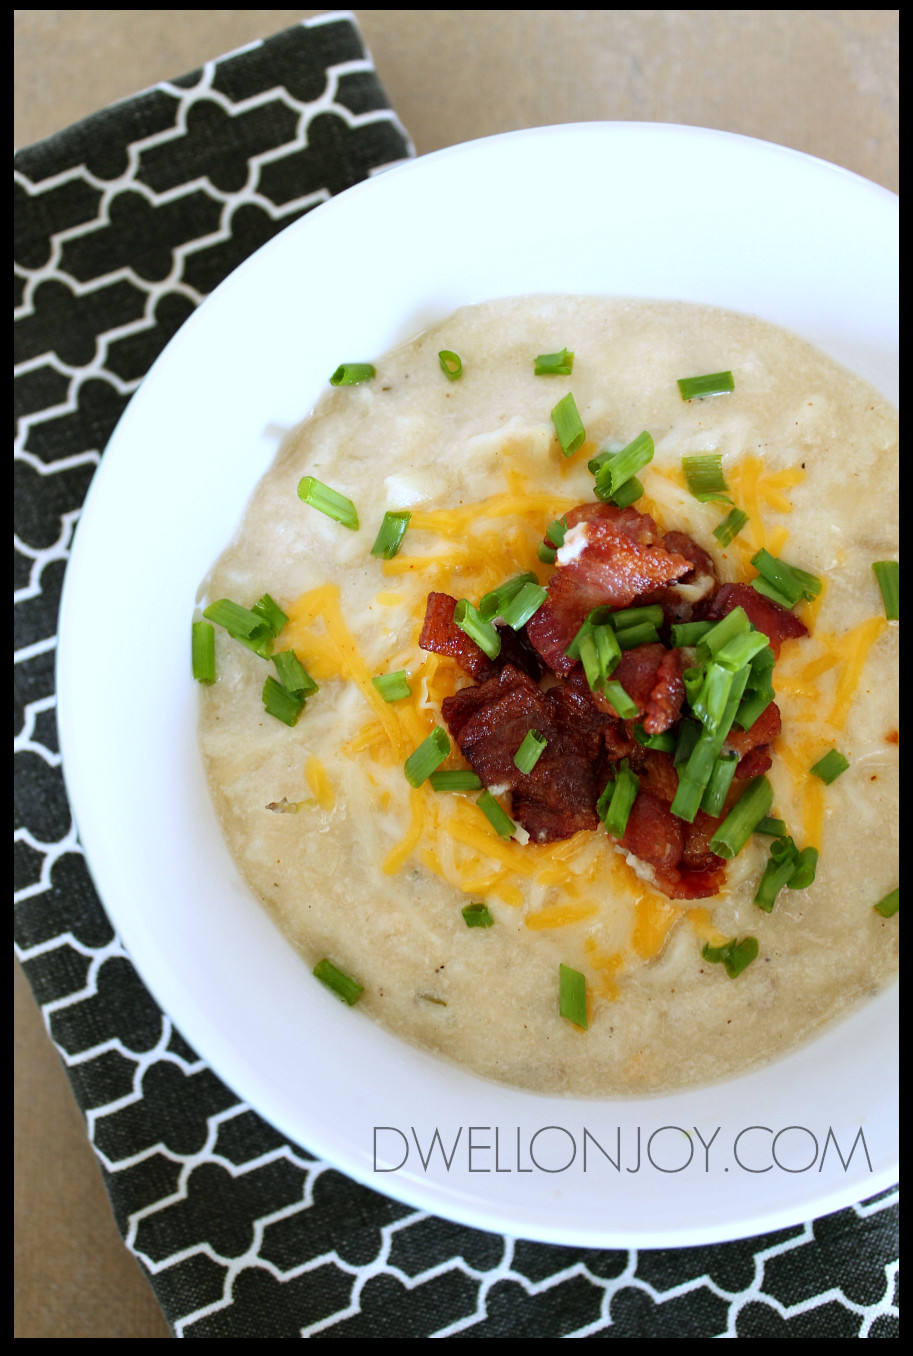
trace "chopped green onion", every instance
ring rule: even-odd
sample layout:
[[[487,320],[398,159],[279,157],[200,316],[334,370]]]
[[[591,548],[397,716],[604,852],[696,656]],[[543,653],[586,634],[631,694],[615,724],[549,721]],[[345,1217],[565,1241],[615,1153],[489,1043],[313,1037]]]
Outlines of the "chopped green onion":
[[[763,713],[774,699],[775,695],[772,688],[748,692],[740,704],[735,717],[735,722],[744,730],[749,730]]]
[[[411,691],[408,681],[406,671],[402,670],[383,675],[372,676],[372,683],[386,703],[390,703],[400,700],[410,695]]]
[[[791,599],[793,606],[803,598],[810,600],[820,595],[822,588],[821,581],[816,577],[771,555],[763,547],[751,558],[751,562],[768,585],[784,596]]]
[[[758,943],[755,937],[747,936],[740,943],[734,938],[721,947],[714,948],[708,943],[703,948],[701,954],[704,959],[713,963],[722,962],[729,977],[734,980],[758,956]]]
[[[713,534],[723,547],[728,546],[749,521],[749,515],[741,509],[733,507],[724,519],[713,530]]]
[[[547,746],[547,739],[536,730],[530,729],[525,736],[514,756],[514,763],[521,772],[529,774],[535,766]]]
[[[615,497],[623,485],[641,469],[652,461],[654,454],[654,443],[649,431],[643,431],[622,450],[613,454],[599,466],[596,472],[595,485],[597,496],[604,500]]]
[[[305,698],[299,694],[289,693],[273,676],[268,676],[265,681],[261,696],[266,712],[291,727],[295,726],[306,704]]]
[[[688,705],[693,708],[700,695],[704,680],[704,670],[697,665],[684,669],[681,675]]]
[[[636,741],[645,747],[665,752],[674,752],[676,747],[675,737],[670,731],[649,735],[645,731],[642,725],[633,726],[633,734]]]
[[[623,609],[613,612],[608,620],[617,632],[646,623],[652,624],[656,629],[663,624],[664,616],[661,606],[657,604]]]
[[[617,634],[618,644],[622,650],[631,649],[641,645],[658,642],[659,636],[656,626],[651,623],[644,623],[639,625],[623,628]]]
[[[497,658],[501,647],[501,639],[496,627],[481,617],[473,605],[467,599],[460,599],[456,605],[453,616],[454,624],[472,639],[486,654],[491,659]]]
[[[895,561],[879,561],[873,563],[872,568],[881,593],[886,617],[889,620],[899,620],[899,563]]]
[[[754,631],[733,638],[717,649],[714,656],[714,662],[734,672],[749,664],[754,657],[769,648],[768,638],[764,632]]]
[[[462,792],[482,789],[481,779],[472,770],[439,770],[431,773],[428,780],[433,790],[437,792]]]
[[[411,513],[407,511],[388,512],[385,514],[376,539],[371,549],[371,555],[376,558],[387,560],[392,559],[397,553],[401,545],[411,517]]]
[[[462,375],[462,362],[460,357],[455,352],[446,350],[441,350],[438,355],[441,368],[450,381],[455,381]]]
[[[559,968],[559,1009],[560,1015],[585,1031],[588,1026],[587,1015],[586,982],[585,976],[580,972],[560,963]]]
[[[694,714],[710,731],[715,731],[721,723],[729,698],[734,677],[733,671],[715,662],[711,662],[706,669],[704,679],[698,697],[690,703]]]
[[[490,622],[499,616],[503,616],[505,609],[527,584],[537,585],[537,576],[529,571],[515,576],[483,596],[479,602],[478,613],[483,622]]]
[[[681,763],[687,763],[702,732],[701,727],[695,722],[684,718],[680,724],[674,759],[674,766],[678,767]]]
[[[243,644],[265,659],[269,658],[272,647],[273,636],[269,624],[262,616],[228,599],[220,599],[209,605],[202,614],[205,618],[224,628],[232,638]]]
[[[677,383],[683,400],[708,397],[728,393],[734,390],[734,382],[731,370],[683,379],[678,379]]]
[[[747,614],[741,606],[737,606],[701,636],[699,643],[708,656],[714,656],[731,640],[740,635],[748,633],[751,627]]]
[[[606,605],[592,609],[581,626],[565,652],[566,656],[575,660],[580,660],[580,647],[584,637],[590,634],[596,627],[611,624],[612,609]]]
[[[294,650],[290,649],[273,655],[273,661],[276,667],[282,687],[292,696],[308,698],[318,691],[318,686],[301,664]]]
[[[278,636],[288,622],[288,617],[271,596],[267,592],[254,604],[252,611],[266,621],[274,636]]]
[[[797,870],[799,854],[792,837],[775,838],[770,847],[770,854],[754,898],[754,903],[764,911],[770,913],[773,909],[778,893],[786,886]]]
[[[585,441],[586,433],[573,396],[570,392],[551,410],[551,416],[563,454],[567,457],[572,455]]]
[[[897,887],[872,907],[884,918],[890,918],[897,914],[899,910],[899,887]]]
[[[485,790],[476,802],[499,836],[503,838],[511,838],[516,831],[516,826],[514,822],[489,791]]]
[[[604,821],[607,831],[615,837],[620,839],[624,835],[629,817],[640,786],[639,778],[627,767],[619,770],[615,780],[612,797],[604,817]]]
[[[567,520],[563,517],[551,522],[546,531],[545,536],[546,540],[557,548],[563,545],[564,539],[568,529]]]
[[[625,447],[625,443],[617,439],[609,439],[603,446],[587,463],[588,469],[594,476],[602,465]]]
[[[538,355],[534,361],[534,375],[571,375],[573,367],[574,353],[565,348],[558,353]]]
[[[601,690],[603,694],[610,703],[618,716],[625,720],[636,718],[639,713],[638,706],[630,697],[619,681],[606,681]]]
[[[810,769],[811,773],[828,785],[849,768],[849,761],[840,753],[836,749],[832,749]]]
[[[599,819],[603,822],[607,812],[614,792],[615,780],[614,775],[607,783],[596,804],[596,812]],[[622,761],[621,767],[626,767],[628,759]]]
[[[327,959],[322,959],[314,968],[313,975],[351,1007],[363,993],[363,986],[337,967]]]
[[[584,669],[588,684],[592,691],[599,691],[603,690],[610,674],[620,661],[621,653],[618,641],[612,628],[607,625],[597,625],[584,635],[579,646],[579,657]]]
[[[722,467],[722,454],[709,454],[683,455],[681,459],[688,489],[691,495],[702,502],[716,501],[731,502],[725,493],[729,488],[724,477]]]
[[[351,530],[356,530],[360,527],[357,511],[352,501],[315,478],[307,476],[302,478],[297,487],[298,496],[304,502],[330,518]]]
[[[412,787],[417,788],[428,778],[431,773],[437,770],[448,755],[451,747],[448,735],[440,726],[436,726],[426,738],[407,759],[404,765],[405,776]]]
[[[758,576],[751,582],[751,586],[755,591],[790,611],[795,605],[789,595],[783,593],[770,584],[762,576]]]
[[[818,859],[818,850],[813,847],[808,847],[800,851],[796,860],[793,874],[787,882],[788,889],[804,889],[814,882],[815,878]]]
[[[494,925],[494,919],[484,902],[476,902],[465,906],[461,912],[467,927],[476,927],[489,928]]]
[[[641,497],[644,493],[644,487],[642,483],[636,476],[632,476],[622,484],[618,491],[610,496],[610,501],[621,509],[628,507]]]
[[[216,681],[214,627],[205,621],[192,622],[192,677],[200,682],[211,684]]]
[[[557,552],[555,548],[548,547],[544,542],[540,542],[537,548],[537,555],[539,560],[547,564],[555,564]]]
[[[706,785],[704,781],[698,781],[687,777],[687,766],[680,775],[678,786],[670,808],[671,812],[677,817],[689,823],[693,823],[705,793]]]
[[[502,620],[514,630],[518,630],[528,622],[546,600],[547,594],[546,588],[537,584],[526,583],[501,612]]]
[[[715,623],[711,621],[699,621],[673,624],[671,628],[671,639],[673,648],[691,647],[697,645],[714,627]]]
[[[376,377],[376,370],[373,365],[364,363],[342,363],[334,372],[329,380],[332,386],[343,386],[357,384]]]
[[[770,688],[772,671],[775,665],[775,659],[772,648],[768,645],[757,652],[752,658],[750,664],[750,674],[746,685],[749,690],[758,690]]]
[[[743,847],[761,819],[765,817],[773,802],[773,789],[766,777],[760,776],[750,781],[746,790],[711,838],[709,845],[710,851],[726,859],[734,858]]]
[[[785,821],[775,818],[769,818],[765,817],[759,822],[754,831],[756,833],[768,836],[777,837],[787,837],[787,828]]]
[[[721,813],[739,761],[738,755],[719,754],[699,806],[709,815],[717,818]]]

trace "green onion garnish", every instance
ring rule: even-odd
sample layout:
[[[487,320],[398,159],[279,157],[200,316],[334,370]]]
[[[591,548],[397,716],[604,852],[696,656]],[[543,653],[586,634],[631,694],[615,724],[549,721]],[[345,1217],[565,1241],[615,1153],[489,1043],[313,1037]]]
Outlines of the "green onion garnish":
[[[631,649],[641,645],[658,642],[659,636],[656,626],[651,623],[645,623],[624,628],[617,632],[617,639],[619,647],[623,650]]]
[[[751,587],[757,592],[783,607],[790,611],[795,605],[790,596],[780,591],[759,575],[751,583]]]
[[[726,859],[734,858],[745,844],[757,825],[767,814],[773,802],[773,789],[766,777],[760,776],[750,781],[744,793],[711,838],[709,845],[710,851]]]
[[[765,817],[759,822],[754,831],[756,833],[768,836],[777,837],[786,837],[787,833],[787,828],[785,821],[775,818],[771,818]]]
[[[703,948],[701,954],[705,960],[715,963],[722,962],[730,979],[736,978],[758,955],[758,943],[755,937],[747,936],[740,942],[734,938],[721,947],[715,948],[707,944]]]
[[[307,702],[303,696],[289,692],[273,676],[268,676],[265,681],[261,696],[266,712],[291,727],[295,726]]]
[[[547,564],[554,564],[556,559],[557,552],[555,548],[548,547],[544,542],[540,542],[537,548],[537,556],[540,561]]]
[[[615,837],[620,839],[624,835],[631,810],[639,789],[639,779],[629,768],[623,767],[617,773],[611,799],[604,817],[606,830]]]
[[[712,532],[722,546],[728,546],[741,531],[749,520],[749,515],[741,509],[734,507]]]
[[[200,682],[211,684],[216,681],[214,627],[205,621],[192,622],[192,677]]]
[[[501,615],[504,623],[516,631],[525,625],[546,600],[547,594],[546,588],[538,584],[526,583],[503,609]]]
[[[545,534],[547,541],[556,547],[563,545],[564,539],[568,529],[566,519],[563,517],[549,524]]]
[[[643,431],[630,443],[620,451],[609,456],[597,469],[595,479],[595,488],[597,496],[602,500],[616,499],[621,488],[641,469],[652,461],[654,454],[654,442],[649,432]]]
[[[547,739],[536,730],[530,729],[525,736],[514,756],[514,763],[521,772],[529,774],[535,766],[547,746]]]
[[[885,918],[890,918],[897,914],[899,909],[899,886],[873,906],[878,913]]]
[[[751,559],[751,564],[755,566],[765,582],[780,594],[791,600],[790,606],[794,606],[803,598],[810,600],[821,594],[822,584],[818,578],[773,556],[762,548]]]
[[[481,779],[472,770],[439,770],[430,773],[428,780],[433,790],[437,792],[462,792],[482,789]]]
[[[610,626],[603,625],[594,627],[582,637],[579,647],[579,656],[591,691],[601,691],[605,688],[609,675],[620,661],[621,652],[618,640]]]
[[[709,815],[715,817],[721,814],[728,791],[734,777],[739,758],[736,754],[727,755],[721,754],[717,759],[699,806]]]
[[[472,639],[490,659],[496,658],[501,649],[501,639],[497,628],[490,622],[484,620],[474,606],[467,599],[460,599],[456,605],[453,616],[454,624]]]
[[[441,350],[438,355],[441,369],[450,381],[455,381],[462,375],[462,361],[458,354],[452,351],[446,350]]]
[[[360,527],[357,511],[351,500],[313,477],[307,476],[301,479],[297,488],[299,498],[325,515],[351,530],[356,530]]]
[[[677,383],[683,400],[688,400],[718,395],[734,391],[734,382],[731,370],[683,379],[678,379]]]
[[[770,913],[773,909],[777,896],[793,877],[797,871],[799,854],[795,844],[791,837],[774,839],[770,847],[770,854],[754,898],[754,903],[764,911]]]
[[[528,572],[513,577],[489,592],[481,598],[478,609],[478,614],[483,622],[490,622],[499,616],[503,616],[504,610],[521,591],[526,584],[537,584],[537,579],[535,574]]]
[[[751,627],[747,614],[741,606],[737,606],[700,637],[699,644],[703,653],[713,657],[731,640],[750,631]]]
[[[269,623],[260,615],[228,599],[220,599],[209,605],[203,612],[204,618],[226,629],[231,637],[245,645],[263,658],[268,659],[272,648],[273,634]]]
[[[717,649],[714,655],[714,662],[734,672],[749,664],[754,657],[769,649],[768,637],[761,631],[753,631],[732,638]]]
[[[378,535],[371,549],[371,555],[376,558],[388,560],[393,558],[397,553],[401,545],[411,517],[411,513],[407,511],[388,512],[384,516]]]
[[[816,776],[826,784],[830,784],[850,767],[849,761],[840,753],[836,749],[832,749],[810,769],[811,774]]]
[[[885,615],[888,620],[899,620],[899,563],[895,561],[879,561],[873,563],[872,568],[881,593],[885,611]]]
[[[371,681],[386,703],[390,703],[400,700],[410,695],[411,691],[408,681],[406,671],[400,670],[388,674],[373,676]]]
[[[689,823],[693,823],[705,794],[706,782],[692,779],[687,776],[687,767],[680,774],[679,784],[670,807],[672,813],[677,817]]]
[[[557,353],[538,355],[534,361],[534,375],[571,375],[573,367],[574,353],[565,348]]]
[[[356,1002],[363,992],[363,986],[337,967],[327,959],[323,959],[315,966],[312,974],[350,1006]]]
[[[749,730],[774,699],[775,695],[772,687],[760,690],[748,691],[740,704],[734,721],[745,731]]]
[[[343,386],[357,384],[373,378],[377,374],[374,365],[363,363],[344,363],[337,368],[329,379],[331,386]]]
[[[611,497],[611,502],[619,508],[624,509],[638,500],[644,493],[644,487],[642,483],[636,476],[631,476]]]
[[[301,664],[294,650],[290,649],[273,655],[273,660],[279,676],[279,681],[286,692],[295,697],[309,697],[319,690],[317,683],[313,680]]]
[[[600,690],[610,703],[618,716],[625,720],[636,718],[639,713],[637,705],[630,697],[619,681],[606,681]]]
[[[575,660],[580,660],[580,647],[584,637],[590,634],[596,627],[611,624],[612,610],[609,606],[605,605],[592,609],[565,651],[566,656]]]
[[[252,611],[263,618],[269,626],[274,636],[278,636],[288,622],[288,617],[271,596],[267,592],[254,604]]]
[[[586,433],[573,396],[570,392],[551,410],[551,416],[563,454],[567,457],[573,454],[585,441]]]
[[[729,700],[734,677],[733,671],[716,662],[711,662],[707,667],[698,697],[690,702],[693,714],[711,731],[716,731],[721,722]]]
[[[677,767],[683,763],[687,763],[702,732],[700,726],[695,722],[684,718],[680,724],[674,759],[674,766]]]
[[[798,853],[793,874],[787,881],[788,889],[804,889],[814,882],[815,878],[818,859],[818,850],[813,847],[808,847]]]
[[[426,738],[407,759],[404,765],[405,776],[412,787],[417,788],[436,770],[449,754],[451,746],[447,733],[437,725]]]
[[[516,825],[489,791],[485,790],[476,802],[500,837],[505,838],[511,838],[516,830]]]
[[[560,963],[559,968],[559,1009],[560,1015],[585,1031],[588,1026],[587,1016],[586,983],[585,976],[580,972]]]
[[[698,644],[703,638],[708,633],[713,629],[715,623],[711,621],[699,621],[673,624],[671,628],[671,640],[674,648],[690,647]]]
[[[465,922],[468,927],[477,927],[488,928],[494,926],[494,919],[484,902],[476,902],[465,906],[461,911]]]
[[[638,607],[623,609],[611,613],[609,620],[616,632],[620,632],[628,628],[645,624],[650,624],[657,628],[663,624],[663,612],[660,605],[646,605]]]
[[[648,735],[642,725],[638,724],[633,727],[632,733],[637,742],[645,747],[665,752],[674,752],[676,748],[675,736],[669,731],[657,734]]]
[[[722,454],[709,454],[683,455],[681,459],[688,489],[691,495],[702,502],[719,501],[732,503],[725,492],[729,489],[724,477],[722,467]]]

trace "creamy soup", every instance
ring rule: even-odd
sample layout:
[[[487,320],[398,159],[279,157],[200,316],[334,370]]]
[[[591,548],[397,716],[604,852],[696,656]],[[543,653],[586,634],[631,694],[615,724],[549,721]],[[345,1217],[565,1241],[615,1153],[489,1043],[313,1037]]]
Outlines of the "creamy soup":
[[[248,608],[267,592],[290,618],[274,648],[293,651],[319,687],[292,728],[266,712],[260,695],[273,664],[217,629],[217,682],[201,689],[200,735],[213,796],[229,848],[247,882],[303,956],[301,984],[324,957],[364,988],[355,1011],[340,1007],[339,1022],[373,1018],[403,1037],[490,1078],[544,1092],[599,1096],[667,1090],[709,1082],[765,1063],[813,1035],[887,984],[896,966],[897,922],[872,907],[897,886],[897,623],[888,623],[871,562],[896,558],[896,416],[880,395],[802,340],[754,318],[688,304],[580,297],[532,297],[469,307],[375,363],[373,379],[331,390],[284,443],[246,510],[241,528],[206,580],[204,604],[226,597]],[[595,501],[588,461],[602,447],[621,448],[645,429],[653,436],[656,456],[639,474],[645,493],[635,505],[665,532],[686,532],[711,555],[721,582],[755,579],[751,558],[761,547],[822,580],[823,593],[795,608],[811,634],[785,641],[772,678],[783,726],[772,747],[773,807],[799,848],[820,849],[816,878],[808,888],[782,889],[770,914],[753,903],[772,839],[755,833],[727,868],[724,888],[707,898],[670,899],[603,828],[540,844],[500,837],[477,805],[478,795],[409,787],[403,761],[442,720],[441,701],[473,681],[454,660],[418,647],[429,592],[473,601],[521,570],[547,583],[554,568],[536,554],[548,524],[576,505]],[[693,498],[682,475],[682,456],[720,453],[729,497],[750,519],[726,547],[713,534],[730,506]],[[300,500],[296,490],[303,476],[312,476],[354,502],[361,525],[353,531]],[[561,964],[585,976],[588,1011],[586,1031],[558,1011]],[[571,391],[587,438],[569,458],[562,455],[550,411]],[[683,401],[677,378],[731,370],[734,391],[702,400]],[[398,553],[386,562],[370,553],[387,510],[413,514]],[[734,979],[702,950],[756,937],[758,956]],[[533,359],[566,348],[575,354],[570,375],[535,376]],[[404,670],[410,695],[388,704],[370,678]],[[832,748],[848,759],[848,769],[828,785],[808,771]],[[450,381],[438,361],[442,349],[460,354],[463,374]],[[462,909],[484,903],[493,925],[469,928]],[[444,768],[467,767],[455,740]]]

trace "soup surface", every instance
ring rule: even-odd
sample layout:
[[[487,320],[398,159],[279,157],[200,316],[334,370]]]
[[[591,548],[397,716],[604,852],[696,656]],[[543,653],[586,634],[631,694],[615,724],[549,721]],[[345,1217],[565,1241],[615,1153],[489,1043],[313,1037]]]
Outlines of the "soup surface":
[[[217,682],[201,688],[200,736],[213,797],[229,847],[246,881],[312,967],[326,957],[364,988],[357,1007],[398,1034],[489,1077],[534,1090],[592,1096],[656,1092],[709,1082],[759,1065],[805,1040],[887,984],[896,967],[897,922],[872,907],[897,886],[897,624],[887,623],[871,562],[896,558],[897,416],[874,390],[795,336],[750,317],[682,303],[542,295],[469,307],[376,362],[373,379],[329,390],[309,417],[288,436],[204,587],[204,604],[226,597],[250,609],[267,592],[289,618],[274,648],[293,651],[319,687],[292,728],[265,711],[260,693],[274,665],[216,629]],[[670,899],[647,867],[600,828],[545,843],[500,837],[477,805],[478,795],[410,787],[403,762],[442,719],[441,703],[473,681],[453,659],[418,647],[429,592],[473,601],[522,570],[547,583],[555,568],[536,553],[549,524],[576,505],[595,503],[590,460],[601,447],[621,448],[645,429],[656,444],[636,507],[666,532],[685,532],[710,554],[720,581],[748,582],[757,576],[750,559],[761,547],[822,580],[822,594],[796,608],[810,635],[784,641],[772,680],[783,725],[772,746],[773,808],[798,846],[820,850],[816,876],[808,888],[783,889],[769,914],[753,903],[772,840],[755,832],[727,868],[724,887],[706,898]],[[696,500],[682,476],[682,456],[720,453],[729,497],[749,520],[725,547],[713,534],[731,505]],[[296,487],[312,475],[355,503],[361,526],[352,531],[299,499]],[[559,965],[585,976],[588,1014],[586,1031],[559,1013]],[[587,437],[573,456],[562,455],[550,411],[571,391]],[[758,939],[757,958],[734,979],[701,952],[747,936]],[[386,510],[413,514],[398,553],[385,562],[370,552]],[[677,378],[731,370],[732,393],[683,401]],[[569,375],[534,375],[534,358],[566,348],[575,355]],[[403,669],[410,695],[387,703],[370,679]],[[834,747],[850,762],[829,785],[808,770]],[[462,909],[484,902],[493,926],[468,927]],[[462,375],[450,381],[438,361],[442,349],[461,355]],[[444,768],[467,767],[454,739]],[[340,1007],[339,1021],[362,1019]]]

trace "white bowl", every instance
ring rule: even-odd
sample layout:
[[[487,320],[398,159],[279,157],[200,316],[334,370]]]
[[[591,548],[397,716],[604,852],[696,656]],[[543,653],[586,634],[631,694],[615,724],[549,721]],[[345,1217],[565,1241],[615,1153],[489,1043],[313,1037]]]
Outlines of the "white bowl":
[[[745,1078],[671,1096],[603,1102],[543,1097],[491,1084],[408,1046],[324,991],[248,891],[229,858],[212,811],[196,738],[197,693],[188,673],[189,624],[199,583],[236,528],[248,496],[274,455],[277,429],[292,426],[314,405],[339,358],[376,356],[462,305],[500,296],[549,291],[673,298],[751,312],[801,334],[897,400],[897,202],[892,194],[837,167],[773,145],[714,131],[652,124],[582,124],[508,134],[435,153],[350,189],[283,231],[233,273],[185,324],[153,367],[116,429],[90,489],[66,578],[59,639],[59,720],[67,785],[96,886],[144,981],[194,1047],[232,1088],[280,1130],[353,1177],[403,1201],[475,1226],[558,1243],[611,1247],[695,1244],[745,1236],[812,1218],[873,1194],[896,1181],[896,998],[886,992],[816,1042]],[[421,1160],[436,1127],[453,1159]]]

